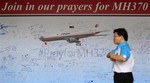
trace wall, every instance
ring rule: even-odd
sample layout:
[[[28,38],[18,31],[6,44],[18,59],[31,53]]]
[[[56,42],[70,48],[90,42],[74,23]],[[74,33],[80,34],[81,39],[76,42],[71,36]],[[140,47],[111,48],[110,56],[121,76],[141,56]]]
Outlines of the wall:
[[[0,17],[0,83],[113,83],[113,78],[112,63],[106,58],[106,54],[111,50],[117,46],[113,44],[113,29],[123,27],[127,29],[129,36],[129,43],[131,47],[133,55],[135,59],[135,64],[133,72],[135,80],[135,83],[149,83],[150,81],[149,76],[150,78],[150,55],[149,57],[150,51],[150,17],[118,17],[108,16],[110,17],[100,16],[83,16],[85,17],[79,16],[80,17],[74,16],[46,16],[42,17],[38,16],[32,17],[25,17]],[[99,33],[108,36],[96,36],[85,38],[80,39],[82,45],[77,47],[75,43],[69,43],[65,40],[55,41],[48,42],[46,46],[42,41],[39,40],[39,37],[43,35],[47,36],[52,35],[57,33],[68,32],[85,32],[94,28],[95,24],[99,24],[99,29],[103,31],[104,30],[109,30],[106,32]],[[70,30],[69,26],[74,26],[76,27]]]

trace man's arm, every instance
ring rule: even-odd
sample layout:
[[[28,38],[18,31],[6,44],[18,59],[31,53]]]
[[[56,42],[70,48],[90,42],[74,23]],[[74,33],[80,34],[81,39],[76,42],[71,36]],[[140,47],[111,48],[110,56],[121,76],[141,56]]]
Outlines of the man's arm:
[[[127,60],[122,56],[120,56],[115,54],[111,52],[107,54],[107,58],[111,58],[109,59],[121,62],[125,62]]]

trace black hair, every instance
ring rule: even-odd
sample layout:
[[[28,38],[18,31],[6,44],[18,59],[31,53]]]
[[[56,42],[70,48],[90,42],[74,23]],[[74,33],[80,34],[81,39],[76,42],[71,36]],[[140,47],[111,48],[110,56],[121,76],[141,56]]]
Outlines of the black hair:
[[[115,29],[113,33],[118,32],[116,33],[120,36],[123,36],[125,41],[128,41],[128,35],[127,31],[123,28],[117,28],[119,29]]]

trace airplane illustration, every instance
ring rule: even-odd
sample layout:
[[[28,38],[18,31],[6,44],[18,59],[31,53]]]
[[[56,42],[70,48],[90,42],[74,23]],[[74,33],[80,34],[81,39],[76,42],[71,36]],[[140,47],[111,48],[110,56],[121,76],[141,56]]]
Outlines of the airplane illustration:
[[[41,36],[39,39],[44,42],[45,42],[45,45],[47,45],[47,42],[52,41],[63,40],[67,40],[67,42],[72,43],[76,43],[77,46],[81,46],[81,42],[78,40],[81,38],[85,38],[93,36],[108,36],[105,34],[98,35],[99,33],[108,31],[109,30],[101,31],[96,31],[98,30],[97,27],[98,29],[98,24],[96,24],[95,27],[96,28],[87,32],[79,32],[69,33],[71,32],[64,33],[56,34],[52,36],[46,37]],[[74,28],[74,26],[69,26],[69,28]]]

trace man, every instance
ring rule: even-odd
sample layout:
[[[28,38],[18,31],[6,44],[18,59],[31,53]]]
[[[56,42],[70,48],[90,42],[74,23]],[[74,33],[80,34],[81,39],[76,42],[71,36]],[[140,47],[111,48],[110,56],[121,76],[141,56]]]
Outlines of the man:
[[[117,45],[116,49],[112,50],[111,52],[107,54],[107,58],[108,58],[113,62],[114,72],[114,83],[133,83],[133,79],[134,81],[132,71],[134,64],[134,59],[131,53],[131,50],[127,42],[128,40],[128,35],[127,31],[123,28],[118,28],[120,29],[115,29],[113,33],[114,33],[114,44],[118,44]]]

